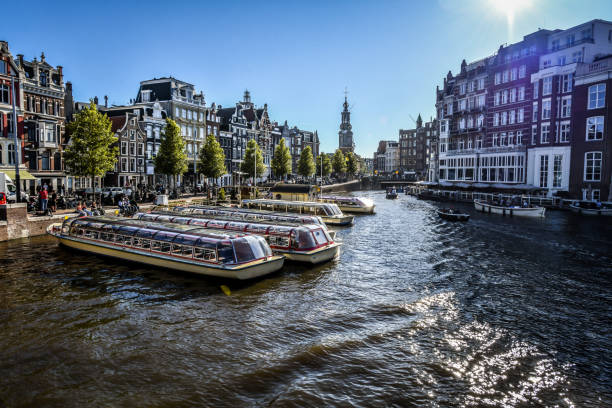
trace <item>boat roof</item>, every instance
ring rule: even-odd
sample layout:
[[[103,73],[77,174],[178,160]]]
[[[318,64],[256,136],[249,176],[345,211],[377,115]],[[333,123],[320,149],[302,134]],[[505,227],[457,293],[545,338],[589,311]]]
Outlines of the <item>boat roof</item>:
[[[244,232],[224,231],[212,231],[200,226],[196,227],[188,225],[165,222],[155,222],[143,221],[132,218],[100,216],[93,217],[72,218],[65,221],[71,221],[70,226],[75,224],[98,229],[111,229],[129,235],[137,235],[146,238],[152,238],[164,240],[171,237],[174,238],[180,235],[189,236],[194,236],[200,238],[205,238],[216,241],[230,240],[247,236]]]
[[[327,203],[304,201],[291,201],[285,200],[263,199],[246,199],[241,201],[244,203],[250,203],[273,204],[277,204],[291,206],[316,206],[321,207],[325,206],[336,205],[332,203]]]
[[[172,207],[172,211],[181,213],[185,210],[192,210],[194,209],[208,211],[214,211],[232,213],[249,215],[250,214],[263,216],[261,217],[272,218],[289,223],[307,224],[308,223],[324,225],[323,221],[321,220],[319,216],[311,215],[287,213],[283,213],[261,210],[256,210],[243,208],[214,206],[196,205],[191,205],[184,207]],[[250,222],[257,222],[254,220],[247,220]],[[152,211],[156,211],[155,207]]]

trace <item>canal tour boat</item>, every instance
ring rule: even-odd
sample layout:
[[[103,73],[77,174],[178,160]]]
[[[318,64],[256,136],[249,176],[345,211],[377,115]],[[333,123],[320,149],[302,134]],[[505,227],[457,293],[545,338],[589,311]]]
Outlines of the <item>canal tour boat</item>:
[[[261,211],[292,213],[312,215],[318,216],[328,225],[346,226],[353,224],[354,216],[343,214],[336,204],[327,203],[311,202],[291,201],[267,199],[252,199],[250,200],[242,200],[242,207],[248,209],[253,209]]]
[[[171,212],[152,211],[151,213],[137,213],[134,218],[144,221],[182,224],[201,228],[222,233],[229,231],[243,232],[249,234],[259,235],[265,238],[274,253],[285,256],[289,260],[315,264],[328,261],[338,257],[341,244],[334,241],[328,233],[326,227],[314,224],[296,225],[282,225],[266,224],[227,220],[210,219],[203,216],[192,215],[184,216]]]
[[[181,214],[185,216],[200,215],[208,218],[232,221],[243,221],[251,223],[258,223],[284,225],[299,225],[310,224],[322,226],[334,240],[336,236],[336,231],[327,229],[325,222],[318,216],[310,215],[303,215],[287,213],[275,213],[232,207],[227,207],[196,205],[190,205],[186,207],[156,207],[150,212],[161,211],[171,211],[177,214]]]
[[[373,214],[375,209],[375,204],[371,199],[362,197],[340,196],[322,196],[318,198],[320,202],[336,204],[340,209],[341,211],[349,213],[360,213]]]
[[[173,224],[151,223],[128,218],[108,217],[94,217],[70,218],[61,223],[51,224],[47,229],[47,233],[57,238],[60,243],[68,247],[99,255],[197,274],[237,279],[250,279],[272,273],[282,268],[285,257],[274,255],[264,238],[239,232],[213,232],[197,227]]]
[[[448,208],[444,208],[442,209],[437,209],[437,213],[440,218],[450,221],[468,221],[470,217],[470,215],[468,214],[462,213],[457,210],[452,209]]]
[[[300,225],[305,224],[326,225],[320,217],[312,215],[305,215],[286,213],[259,212],[242,208],[198,205],[191,205],[174,207],[160,206],[154,207],[153,211],[170,211],[186,215],[204,215],[211,218],[231,219],[236,220],[253,222],[278,223]]]
[[[612,216],[612,203],[600,203],[599,207],[596,202],[590,201],[577,201],[572,203],[568,206],[572,212],[583,215],[594,216]]]
[[[496,204],[492,204],[484,201],[474,200],[475,209],[484,213],[523,217],[545,217],[545,208],[535,206],[531,207],[509,206],[504,206]]]

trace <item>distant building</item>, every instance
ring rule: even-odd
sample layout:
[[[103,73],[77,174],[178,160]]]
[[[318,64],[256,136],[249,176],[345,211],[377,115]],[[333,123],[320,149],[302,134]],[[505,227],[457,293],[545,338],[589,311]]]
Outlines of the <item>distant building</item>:
[[[381,141],[380,140],[378,148],[374,155],[373,160],[374,171],[378,174],[394,174],[397,170],[399,173],[399,166],[400,146],[399,142],[391,140]]]
[[[113,172],[108,172],[105,178],[105,185],[126,187],[129,186],[134,188],[142,184],[146,184],[147,180],[145,165],[145,148],[147,141],[147,137],[145,128],[139,118],[138,110],[135,112],[126,112],[122,115],[111,117],[112,129],[118,139],[119,154],[118,159]]]
[[[399,129],[400,157],[399,167],[401,172],[414,172],[417,178],[426,179],[428,174],[430,154],[430,146],[432,138],[437,137],[438,129],[437,121],[433,120],[423,125],[421,115],[419,114],[416,121],[416,129]]]
[[[352,126],[350,122],[350,114],[348,102],[345,95],[345,100],[343,106],[343,110],[341,113],[341,121],[339,133],[339,149],[344,153],[350,152],[354,152],[355,146],[353,135]]]

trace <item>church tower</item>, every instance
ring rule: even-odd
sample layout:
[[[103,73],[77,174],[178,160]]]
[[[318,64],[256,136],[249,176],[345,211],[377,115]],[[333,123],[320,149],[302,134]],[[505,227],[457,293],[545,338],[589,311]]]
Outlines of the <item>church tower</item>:
[[[339,147],[342,152],[346,154],[348,152],[354,152],[355,146],[353,139],[352,127],[350,123],[350,114],[349,107],[347,99],[347,93],[345,90],[345,100],[343,106],[343,110],[341,114],[341,121],[339,133]]]

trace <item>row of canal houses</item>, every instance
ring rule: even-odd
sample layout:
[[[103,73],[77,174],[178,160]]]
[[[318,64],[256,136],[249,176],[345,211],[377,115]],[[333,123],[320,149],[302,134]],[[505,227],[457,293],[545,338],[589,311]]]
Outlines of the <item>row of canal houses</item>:
[[[612,200],[612,142],[610,132],[612,93],[612,21],[593,20],[566,30],[539,30],[524,37],[522,41],[509,45],[501,45],[494,55],[470,63],[462,62],[459,73],[454,75],[449,71],[441,87],[436,88],[436,103],[439,137],[431,142],[428,181],[481,187],[485,186],[538,188],[546,191],[549,195],[564,192],[574,198],[593,200]]]
[[[319,140],[317,131],[302,130],[285,122],[280,124],[270,118],[267,103],[260,108],[252,102],[249,90],[245,91],[242,99],[229,108],[214,103],[207,105],[202,91],[197,92],[193,84],[169,76],[140,82],[136,97],[126,106],[108,106],[108,96],[102,105],[97,97],[92,98],[98,109],[110,118],[113,132],[118,136],[119,154],[115,170],[108,173],[104,180],[105,186],[125,186],[154,185],[163,179],[154,172],[153,159],[160,146],[167,117],[175,120],[185,140],[189,164],[187,173],[181,177],[180,182],[186,185],[203,182],[203,177],[198,174],[198,153],[209,133],[216,137],[225,153],[227,174],[217,181],[222,186],[239,182],[241,177],[240,168],[248,140],[255,139],[261,148],[267,169],[261,180],[270,176],[270,165],[275,147],[284,138],[293,158],[294,173],[302,150],[309,146],[316,157],[319,153]],[[31,194],[40,186],[46,184],[52,188],[78,189],[91,187],[89,178],[78,179],[70,175],[63,163],[63,152],[71,140],[66,131],[66,124],[74,119],[74,115],[90,103],[74,101],[72,83],[64,81],[63,67],[49,65],[44,54],[28,61],[20,53],[14,58],[6,41],[0,41],[0,171],[13,178],[15,171],[16,147],[19,153],[22,189]],[[17,123],[13,124],[13,91]],[[17,134],[17,148],[15,142],[15,130]]]

